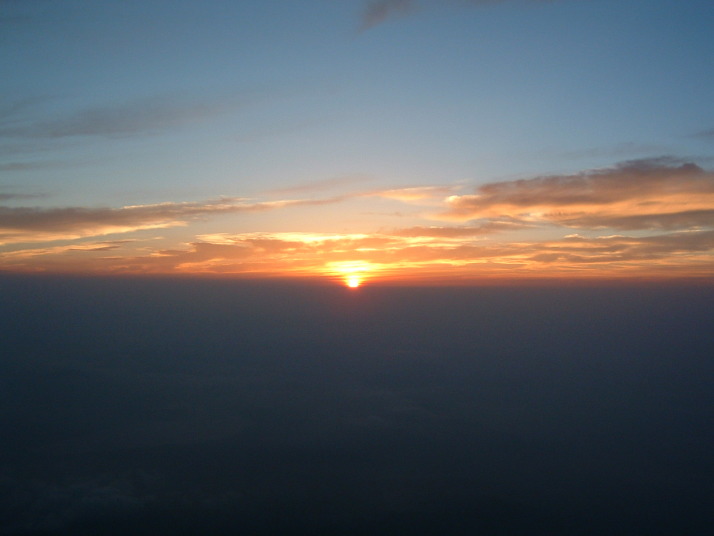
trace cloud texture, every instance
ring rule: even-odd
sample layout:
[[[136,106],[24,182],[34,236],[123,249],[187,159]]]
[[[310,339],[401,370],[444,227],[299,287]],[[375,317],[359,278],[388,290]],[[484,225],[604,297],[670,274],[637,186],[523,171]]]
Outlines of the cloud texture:
[[[606,169],[486,184],[476,187],[473,194],[450,195],[460,187],[420,186],[347,193],[341,196],[313,199],[251,200],[240,198],[221,198],[198,202],[173,202],[112,208],[68,207],[64,208],[0,207],[0,240],[7,250],[0,254],[0,267],[14,271],[79,271],[97,273],[225,274],[256,277],[310,277],[342,279],[354,274],[376,281],[482,281],[490,278],[707,277],[714,275],[714,174],[693,163],[666,157],[624,162]],[[349,233],[293,231],[195,233],[186,243],[167,247],[151,243],[150,232],[142,234],[142,245],[135,243],[134,231],[182,226],[224,215],[251,214],[303,206],[315,208],[311,221],[320,222],[319,211],[341,202],[341,209],[367,202],[408,206],[433,220],[430,225],[370,229]],[[127,239],[29,247],[21,244],[32,242],[73,241],[120,233]],[[5,201],[22,198],[17,194],[4,194]]]
[[[185,225],[190,220],[223,214],[246,212],[258,212],[293,206],[323,204],[335,202],[331,199],[315,200],[288,200],[253,202],[240,198],[221,198],[199,202],[175,202],[107,208],[68,207],[63,208],[17,207],[0,206],[0,244],[19,242],[30,242],[73,239],[91,236],[95,236]]]
[[[641,230],[690,228],[714,225],[714,175],[691,163],[674,164],[666,160],[642,160],[624,163],[612,168],[573,175],[551,176],[482,185],[475,194],[455,196],[448,199],[449,209],[443,214],[446,218],[462,221],[484,218],[507,217],[533,222],[545,222],[574,228],[632,230]]]

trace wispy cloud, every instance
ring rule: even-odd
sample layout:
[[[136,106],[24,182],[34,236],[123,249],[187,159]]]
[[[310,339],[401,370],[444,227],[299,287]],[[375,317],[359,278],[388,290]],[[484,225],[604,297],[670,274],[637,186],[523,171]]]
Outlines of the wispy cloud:
[[[570,151],[559,153],[559,156],[570,159],[591,158],[604,158],[617,159],[632,158],[649,154],[662,154],[667,152],[668,148],[660,145],[648,144],[642,144],[631,142],[623,142],[612,146],[597,147],[575,151]]]
[[[0,206],[0,244],[74,239],[95,236],[185,225],[188,221],[215,215],[244,212],[258,212],[302,205],[318,205],[338,202],[339,198],[312,200],[285,200],[256,202],[240,198],[220,198],[200,202],[164,203],[107,208],[69,207],[59,208],[21,207]]]
[[[12,138],[51,139],[88,136],[113,138],[157,133],[206,120],[244,105],[251,98],[247,95],[232,95],[201,101],[183,97],[163,95],[92,107],[50,120],[32,120],[27,117],[28,108],[36,101],[24,101],[7,105],[4,114],[7,118],[0,129],[0,137]],[[26,112],[24,117],[14,117],[21,111]]]
[[[282,195],[304,194],[336,189],[366,182],[372,179],[368,177],[360,176],[346,176],[342,177],[336,177],[325,179],[311,181],[287,187],[270,190],[268,193]]]
[[[19,171],[65,167],[67,164],[56,161],[43,161],[21,162],[16,161],[14,162],[9,162],[0,164],[0,171]]]
[[[44,197],[44,194],[33,194],[11,193],[0,193],[0,202],[5,202],[15,200],[35,199]]]
[[[421,227],[421,226],[399,229],[392,232],[397,236],[428,238],[460,238],[489,235],[495,233],[519,230],[532,227],[532,225],[525,222],[513,221],[489,221],[480,225],[472,226],[439,226]]]
[[[423,0],[371,0],[365,3],[361,21],[360,30],[365,31],[390,19],[406,16],[420,8],[428,6],[441,7],[447,4],[477,7],[519,0]],[[520,0],[521,2],[536,3],[542,3],[553,2],[557,0]]]
[[[714,173],[705,171],[693,163],[680,164],[672,158],[629,161],[611,168],[574,175],[552,176],[490,184],[479,187],[475,194],[450,197],[448,201],[449,209],[442,215],[449,220],[466,221],[477,219],[506,217],[533,222],[548,222],[568,227],[599,229],[606,228],[626,230],[645,229],[680,229],[714,225]]]
[[[396,200],[407,203],[416,202],[423,202],[431,200],[441,200],[455,191],[455,186],[425,186],[407,187],[377,190],[365,193],[361,195],[372,197],[379,197]]]
[[[390,18],[404,16],[413,10],[417,5],[416,0],[370,0],[366,5],[363,12],[360,30],[364,31],[381,23]]]
[[[714,277],[714,174],[694,164],[669,157],[624,162],[613,167],[569,175],[542,177],[482,185],[474,194],[454,195],[452,187],[417,187],[357,193],[322,199],[287,199],[272,201],[225,198],[185,203],[165,203],[114,208],[0,208],[0,241],[12,243],[0,257],[0,268],[7,270],[48,270],[104,273],[229,274],[240,276],[318,276],[339,279],[358,271],[362,277],[385,281],[423,280],[449,282],[509,278]],[[353,234],[289,232],[216,233],[198,235],[179,245],[166,247],[163,242],[145,242],[139,248],[114,241],[27,248],[21,242],[93,237],[136,230],[185,225],[217,215],[282,209],[294,206],[317,205],[376,196],[431,208],[436,204],[445,211],[442,218],[460,223],[373,230]]]
[[[292,233],[257,233],[204,235],[187,247],[178,249],[161,249],[142,256],[106,255],[123,244],[116,241],[28,250],[0,256],[0,267],[7,269],[73,270],[106,273],[147,273],[232,274],[238,276],[317,276],[342,279],[358,271],[362,278],[378,281],[410,281],[426,278],[432,282],[483,281],[494,278],[524,279],[561,277],[590,278],[711,277],[714,246],[714,230],[667,233],[644,237],[621,235],[590,237],[573,235],[554,240],[534,241],[482,241],[467,229],[459,228],[453,233],[411,228],[390,232],[360,235]]]
[[[714,128],[712,129],[703,130],[694,134],[694,137],[710,140],[714,140]]]

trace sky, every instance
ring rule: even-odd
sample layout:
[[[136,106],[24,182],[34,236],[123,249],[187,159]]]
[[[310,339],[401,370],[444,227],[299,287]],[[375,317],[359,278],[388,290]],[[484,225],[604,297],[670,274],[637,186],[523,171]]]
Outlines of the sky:
[[[714,106],[714,1],[701,0],[0,0],[0,536],[191,535],[265,534],[565,536],[705,534],[714,510],[714,337]]]
[[[714,74],[713,3],[707,0],[315,0],[170,1],[0,0],[0,267],[1,271],[91,274],[190,274],[250,277],[299,277],[335,281],[444,284],[543,279],[679,279],[710,280],[714,272]]]

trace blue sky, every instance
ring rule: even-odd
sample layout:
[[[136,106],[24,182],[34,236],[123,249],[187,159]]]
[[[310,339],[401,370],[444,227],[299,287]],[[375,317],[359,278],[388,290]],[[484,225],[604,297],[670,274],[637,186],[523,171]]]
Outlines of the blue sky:
[[[532,208],[470,215],[454,220],[452,204],[471,199],[485,185],[502,184],[533,188],[538,177],[558,177],[561,185],[578,176],[586,193],[603,174],[617,176],[623,167],[641,173],[667,174],[680,190],[675,213],[698,211],[696,218],[676,227],[659,223],[630,229],[628,238],[688,232],[702,235],[696,254],[711,250],[710,229],[714,224],[712,160],[714,149],[713,3],[703,0],[492,0],[400,0],[210,1],[0,1],[0,205],[0,251],[3,268],[21,270],[106,264],[90,248],[110,248],[117,257],[136,259],[164,251],[191,251],[199,243],[226,245],[227,236],[286,238],[275,233],[321,233],[325,236],[399,234],[399,229],[470,226],[482,229],[507,220],[522,232],[495,238],[482,232],[446,249],[473,245],[475,241],[512,245],[585,233],[591,239],[612,236],[618,229],[607,224],[571,226]],[[681,189],[677,170],[690,163],[698,168],[697,186]],[[199,270],[218,264],[227,271],[244,272],[236,261],[217,256]],[[145,216],[156,205],[173,207],[172,215]],[[672,219],[672,203],[661,198],[660,215]],[[83,259],[67,252],[77,245],[87,248]],[[351,261],[376,264],[354,250]],[[705,200],[693,207],[681,200],[686,196]],[[647,187],[631,174],[621,181]],[[638,206],[653,201],[644,189]],[[439,264],[456,266],[453,255]],[[131,208],[144,207],[134,221]],[[708,259],[698,258],[699,272]],[[109,271],[132,270],[114,265]]]

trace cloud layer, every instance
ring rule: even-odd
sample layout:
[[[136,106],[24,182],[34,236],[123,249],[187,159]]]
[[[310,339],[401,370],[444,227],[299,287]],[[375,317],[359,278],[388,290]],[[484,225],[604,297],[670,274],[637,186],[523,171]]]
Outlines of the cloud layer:
[[[75,239],[84,237],[95,236],[185,225],[188,221],[215,215],[245,212],[259,212],[292,206],[328,204],[337,199],[307,200],[288,200],[253,202],[240,198],[220,198],[199,202],[169,202],[145,205],[126,206],[118,208],[95,208],[77,207],[55,208],[25,207],[0,207],[0,244]]]
[[[714,225],[714,173],[708,172],[691,163],[675,164],[667,160],[658,159],[626,162],[615,167],[574,175],[552,176],[490,184],[479,187],[475,194],[450,197],[448,201],[449,208],[443,217],[460,221],[498,217],[508,217],[524,221],[550,223],[572,228],[597,229],[640,230],[695,228]]]
[[[452,282],[526,278],[691,277],[706,278],[714,275],[714,174],[692,163],[664,157],[655,159],[624,162],[613,167],[579,173],[484,184],[475,188],[475,193],[452,195],[457,186],[422,186],[355,192],[329,198],[256,201],[239,198],[221,198],[198,202],[173,202],[112,208],[68,207],[64,208],[0,207],[0,241],[6,245],[0,256],[0,267],[6,270],[79,271],[97,273],[225,274],[258,277],[290,276],[344,279],[356,273],[362,278],[378,281],[411,281]],[[191,233],[192,222],[224,215],[276,211],[293,207],[313,207],[312,220],[319,223],[322,207],[342,202],[340,211],[378,204],[405,204],[438,224],[371,229],[356,233],[305,232],[286,221],[284,231]],[[131,232],[186,225],[187,242],[166,247],[152,244],[144,232],[140,247]],[[75,241],[67,245],[42,245],[29,248],[22,243],[59,241]],[[126,239],[88,242],[90,238],[122,233]],[[22,198],[16,194],[4,194],[5,201]]]

